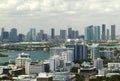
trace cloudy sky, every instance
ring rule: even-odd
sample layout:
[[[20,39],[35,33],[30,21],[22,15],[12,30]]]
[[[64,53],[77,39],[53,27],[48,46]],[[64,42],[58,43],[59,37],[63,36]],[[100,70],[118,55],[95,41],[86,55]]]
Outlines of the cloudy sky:
[[[38,32],[41,28],[42,29],[49,34],[52,27],[55,28],[56,28],[56,32],[57,34],[59,33],[59,29],[67,29],[68,27],[72,27],[73,29],[81,31],[80,32],[80,34],[83,34],[84,28],[85,27],[92,24],[95,25],[100,25],[100,27],[102,23],[107,24],[107,28],[110,28],[111,23],[112,24],[116,24],[117,34],[120,34],[119,32],[120,28],[120,0],[0,0],[0,28],[4,26],[6,30],[10,30],[12,28],[17,28],[18,30],[18,32],[25,33],[29,31],[29,28],[36,28]]]

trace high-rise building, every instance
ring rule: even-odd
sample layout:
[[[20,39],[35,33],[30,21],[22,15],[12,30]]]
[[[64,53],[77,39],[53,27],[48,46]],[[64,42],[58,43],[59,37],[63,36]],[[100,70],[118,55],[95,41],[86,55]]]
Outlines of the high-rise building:
[[[91,56],[92,60],[94,60],[99,57],[99,44],[93,44],[91,47]]]
[[[66,37],[66,30],[60,30],[60,37],[61,39],[65,39]]]
[[[10,32],[10,37],[9,35],[10,42],[17,42],[17,29],[16,28],[12,28]]]
[[[110,37],[109,33],[109,29],[107,29],[107,40],[109,40],[109,35]]]
[[[88,43],[89,42],[93,41],[93,25],[91,25],[85,28],[85,39]]]
[[[3,27],[1,30],[1,41],[3,41],[3,32],[5,31]]]
[[[51,28],[51,39],[55,39],[55,29],[53,28]]]
[[[83,59],[87,59],[87,47],[84,42],[82,43],[76,43],[75,48],[75,58],[73,59],[78,60]]]
[[[114,34],[116,33],[115,30],[115,25],[111,25],[111,40],[115,40],[116,35]]]
[[[93,29],[93,40],[97,42],[98,41],[100,41],[100,26],[95,26]]]
[[[18,40],[19,42],[23,42],[25,39],[25,35],[23,34],[19,34],[18,36]]]
[[[2,33],[2,41],[4,42],[8,42],[9,40],[9,32],[5,31],[3,32]]]
[[[36,29],[35,28],[31,28],[30,31],[30,38],[31,40],[29,41],[36,41]]]
[[[104,42],[106,39],[106,25],[104,24],[102,24],[102,37],[101,37]]]
[[[68,28],[68,38],[71,39],[72,39],[72,28]]]

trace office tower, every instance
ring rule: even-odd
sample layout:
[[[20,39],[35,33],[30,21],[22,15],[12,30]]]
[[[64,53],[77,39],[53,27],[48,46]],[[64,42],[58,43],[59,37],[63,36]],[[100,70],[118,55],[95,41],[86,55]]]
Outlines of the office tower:
[[[74,30],[72,30],[71,37],[71,39],[77,39],[79,35],[79,32]]]
[[[25,39],[25,35],[23,34],[19,34],[18,36],[18,40],[19,42],[23,42]]]
[[[89,42],[93,41],[93,25],[86,27],[85,30],[85,39],[88,43]]]
[[[40,30],[40,31],[41,32],[37,33],[36,40],[39,41],[40,41],[44,40],[43,36],[44,34],[44,30]]]
[[[16,28],[12,28],[10,32],[10,37],[9,35],[10,41],[11,42],[17,42],[17,29]]]
[[[4,28],[2,28],[1,31],[1,41],[3,41],[3,36]]]
[[[99,44],[92,44],[91,49],[91,54],[92,52],[91,56],[92,60],[94,60],[99,57]]]
[[[68,38],[71,39],[72,39],[72,28],[68,28]]]
[[[72,29],[71,39],[75,39],[76,38],[75,35],[76,37],[76,32],[73,30]]]
[[[66,37],[66,30],[60,30],[60,37],[61,39],[65,39]]]
[[[93,40],[96,42],[100,41],[100,26],[94,26],[93,31]]]
[[[79,38],[79,31],[75,31],[76,33],[76,38]]]
[[[30,41],[36,41],[36,29],[35,28],[31,28],[30,31]]]
[[[109,29],[107,29],[107,40],[109,40]]]
[[[30,31],[29,31],[26,36],[26,40],[25,38],[26,41],[31,41],[31,38]]]
[[[102,24],[102,37],[101,37],[104,42],[106,39],[106,25],[104,24]]]
[[[75,60],[86,59],[87,59],[87,47],[85,43],[84,42],[82,43],[76,43],[75,48]]]
[[[103,67],[103,60],[100,58],[98,58],[94,60],[94,67],[96,67],[98,69],[102,69]]]
[[[55,29],[53,28],[51,28],[51,39],[55,39]]]
[[[116,33],[115,30],[115,25],[111,25],[111,40],[115,40],[116,35],[114,34]]]
[[[48,40],[48,36],[45,32],[43,35],[43,40],[46,41]]]
[[[9,40],[9,32],[5,31],[3,32],[2,33],[2,42],[8,42]]]

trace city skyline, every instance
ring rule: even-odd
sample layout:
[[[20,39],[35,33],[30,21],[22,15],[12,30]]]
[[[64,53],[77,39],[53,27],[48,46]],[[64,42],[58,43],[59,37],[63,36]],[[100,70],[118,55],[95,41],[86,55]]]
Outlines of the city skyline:
[[[27,34],[26,33],[26,29],[28,33],[30,28],[36,28],[37,30],[38,31],[43,29],[44,30],[49,34],[50,34],[50,30],[51,28],[55,28],[57,33],[61,29],[67,29],[70,27],[79,31],[81,33],[79,34],[84,34],[84,30],[83,27],[85,28],[86,26],[91,25],[101,26],[102,24],[106,24],[106,26],[110,28],[111,26],[109,25],[115,24],[116,26],[116,32],[118,36],[119,34],[119,26],[120,26],[119,21],[120,19],[119,14],[120,4],[119,6],[120,1],[118,0],[113,1],[111,0],[105,0],[107,1],[101,0],[85,0],[87,1],[81,0],[19,0],[0,0],[0,28],[5,27],[6,30],[10,30],[12,28],[16,28],[19,30],[18,32]],[[47,27],[47,31],[46,29]]]

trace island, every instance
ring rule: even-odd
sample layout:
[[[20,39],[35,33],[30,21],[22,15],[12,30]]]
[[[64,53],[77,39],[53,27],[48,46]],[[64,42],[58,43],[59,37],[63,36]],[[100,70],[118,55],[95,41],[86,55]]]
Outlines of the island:
[[[9,56],[1,53],[0,52],[0,57],[7,57]]]

